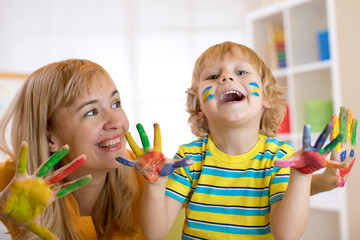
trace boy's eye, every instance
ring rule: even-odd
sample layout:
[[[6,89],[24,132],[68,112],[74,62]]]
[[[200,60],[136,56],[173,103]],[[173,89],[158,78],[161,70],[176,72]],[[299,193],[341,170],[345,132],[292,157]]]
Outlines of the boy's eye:
[[[112,108],[120,108],[121,106],[121,102],[119,101],[117,101],[113,103]]]
[[[241,71],[237,71],[236,74],[237,75],[245,75],[246,73],[246,71],[245,71],[239,70]]]
[[[213,80],[218,78],[220,76],[218,75],[210,75],[210,76],[205,79],[208,80]]]
[[[90,116],[94,116],[97,115],[98,111],[95,109],[93,109],[89,111],[84,114],[84,117]]]

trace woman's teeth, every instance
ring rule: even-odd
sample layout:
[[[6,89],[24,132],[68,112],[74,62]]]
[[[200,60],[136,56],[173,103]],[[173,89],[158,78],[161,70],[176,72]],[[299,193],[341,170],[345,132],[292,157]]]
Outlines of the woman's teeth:
[[[104,148],[108,148],[116,146],[119,142],[120,144],[120,136],[119,138],[108,140],[105,141],[97,144],[95,144],[99,147]]]

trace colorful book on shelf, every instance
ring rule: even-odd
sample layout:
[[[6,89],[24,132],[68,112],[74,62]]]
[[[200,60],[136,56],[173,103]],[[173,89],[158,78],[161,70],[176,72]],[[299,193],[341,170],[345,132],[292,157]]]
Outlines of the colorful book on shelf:
[[[286,67],[286,58],[285,41],[284,32],[281,25],[276,24],[269,24],[268,27],[268,48],[267,59],[269,60],[269,64],[272,69],[275,69],[282,68]]]
[[[276,28],[274,32],[275,46],[278,64],[279,68],[285,68],[286,66],[286,57],[285,44],[285,40],[284,33],[283,29],[279,28]]]

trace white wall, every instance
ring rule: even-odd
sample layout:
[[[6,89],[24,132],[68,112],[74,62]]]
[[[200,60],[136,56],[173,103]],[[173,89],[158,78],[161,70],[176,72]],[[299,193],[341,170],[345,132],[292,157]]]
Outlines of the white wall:
[[[194,139],[187,124],[188,115],[185,111],[185,91],[190,85],[192,68],[196,58],[209,46],[227,40],[246,43],[244,32],[244,17],[247,12],[260,5],[262,1],[229,0],[65,0],[0,0],[0,71],[11,72],[29,73],[48,63],[69,58],[87,58],[104,66],[112,76],[119,89],[124,107],[130,120],[132,135],[137,139],[136,123],[141,122],[152,139],[152,123],[159,122],[162,129],[163,141],[163,150],[166,156],[173,157],[178,145]]]

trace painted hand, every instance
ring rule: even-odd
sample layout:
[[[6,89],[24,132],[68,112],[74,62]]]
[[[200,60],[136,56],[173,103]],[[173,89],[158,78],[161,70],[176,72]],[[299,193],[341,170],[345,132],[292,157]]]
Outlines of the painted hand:
[[[51,174],[47,174],[69,151],[69,147],[66,145],[56,152],[31,175],[27,175],[27,166],[28,146],[25,141],[21,146],[17,170],[15,176],[8,186],[0,193],[0,212],[3,217],[13,221],[31,231],[42,239],[51,240],[58,238],[45,227],[40,224],[40,217],[46,208],[48,206],[58,198],[63,196],[87,184],[92,179],[89,175],[57,187],[51,187],[56,183],[62,180],[71,173],[81,166],[85,161],[85,156],[81,155],[70,163]]]
[[[184,158],[177,161],[170,159],[166,159],[162,152],[161,147],[161,136],[160,127],[158,123],[154,123],[154,147],[150,152],[150,146],[148,138],[141,124],[136,125],[138,131],[143,145],[143,150],[140,149],[134,141],[132,137],[128,131],[125,135],[127,140],[130,146],[137,157],[137,160],[135,161],[128,160],[121,157],[117,157],[116,160],[123,164],[128,166],[133,167],[139,171],[149,182],[156,182],[160,177],[164,177],[169,175],[179,168],[193,164],[194,160],[191,158]]]
[[[305,174],[309,174],[314,172],[324,167],[339,168],[343,169],[348,167],[347,164],[329,160],[325,159],[325,158],[338,143],[342,140],[343,134],[341,133],[327,145],[323,148],[322,148],[328,136],[332,130],[332,124],[327,124],[327,125],[317,140],[314,146],[311,146],[310,125],[304,125],[303,142],[303,146],[302,150],[298,151],[287,160],[276,160],[274,165],[279,168],[290,167],[294,168],[300,172]]]
[[[337,184],[340,187],[344,187],[346,181],[356,158],[355,150],[356,142],[357,119],[353,119],[353,113],[351,109],[346,110],[346,107],[341,107],[340,109],[339,118],[336,114],[332,116],[332,120],[333,130],[331,131],[330,138],[332,140],[338,136],[339,134],[343,134],[344,136],[339,144],[338,143],[332,153],[331,159],[343,162],[349,164],[349,167],[346,169],[336,169],[335,173],[338,179]]]

